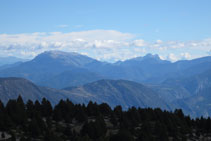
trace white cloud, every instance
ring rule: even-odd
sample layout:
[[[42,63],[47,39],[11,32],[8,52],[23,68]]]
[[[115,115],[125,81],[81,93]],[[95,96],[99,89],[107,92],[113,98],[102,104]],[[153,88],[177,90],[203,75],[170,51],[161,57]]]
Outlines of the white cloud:
[[[153,42],[148,42],[142,39],[138,39],[135,35],[128,33],[123,33],[118,31],[112,30],[90,30],[88,31],[75,32],[65,33],[58,32],[44,33],[36,33],[14,34],[0,34],[0,56],[15,56],[25,58],[31,58],[44,51],[51,50],[59,50],[63,51],[72,52],[72,51],[82,53],[100,60],[114,60],[123,60],[128,59],[133,57],[142,56],[148,53],[158,54],[163,59],[167,59],[173,61],[180,59],[190,59],[201,56],[206,55],[210,52],[211,48],[211,38],[195,41],[170,41],[156,40]]]
[[[167,56],[167,60],[169,60],[173,62],[177,61],[178,60],[177,56],[173,53],[171,53]]]
[[[159,57],[163,59],[161,60],[165,60],[166,59],[173,62],[180,60],[187,60],[192,59],[192,57],[190,53],[186,52],[178,54],[173,53],[169,53],[166,58],[162,56],[163,57]],[[199,57],[198,55],[197,57]]]
[[[166,60],[166,58],[161,55],[159,55],[159,58],[162,60]]]
[[[111,52],[116,48],[121,49],[126,47],[130,47],[132,40],[134,37],[134,35],[127,33],[123,33],[118,31],[112,30],[91,30],[89,31],[74,32],[66,33],[57,32],[47,33],[42,33],[20,34],[0,34],[0,56],[4,56],[10,54],[15,56],[24,57],[26,58],[33,57],[42,52],[48,50],[58,50],[67,51],[72,52],[70,51],[82,52],[84,53],[86,49],[87,52],[91,52],[91,50],[107,50]],[[90,56],[95,56],[92,54],[87,54]],[[100,57],[103,59],[102,55]]]
[[[191,57],[190,53],[186,52],[185,53],[181,53],[181,59],[187,60],[192,58]]]
[[[144,40],[140,39],[138,40],[134,40],[133,43],[134,46],[141,47],[146,46],[146,44]]]

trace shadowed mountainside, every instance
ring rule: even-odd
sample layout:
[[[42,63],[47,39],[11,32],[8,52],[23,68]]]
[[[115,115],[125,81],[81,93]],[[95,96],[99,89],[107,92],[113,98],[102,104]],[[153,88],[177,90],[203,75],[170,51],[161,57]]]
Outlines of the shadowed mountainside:
[[[78,87],[65,88],[65,90],[67,90],[72,93],[79,93],[83,95],[89,95],[93,97],[95,101],[106,102],[113,107],[116,105],[120,105],[124,108],[126,109],[133,106],[138,106],[146,108],[147,107],[151,107],[155,108],[156,107],[160,107],[164,109],[171,109],[165,101],[158,97],[157,93],[154,91],[141,84],[130,81],[122,80],[100,80],[95,82],[91,83]]]
[[[69,98],[72,101],[76,103],[87,103],[91,100],[100,103],[106,102],[113,107],[117,105],[122,105],[124,109],[134,106],[145,107],[159,107],[170,110],[170,106],[168,104],[158,97],[156,93],[143,85],[134,82],[122,80],[102,80],[84,85],[85,86],[67,88],[63,90],[58,90],[50,88],[40,87],[25,79],[19,78],[0,78],[0,95],[2,102],[6,102],[10,99],[16,99],[20,94],[25,101],[29,99],[34,100],[40,100],[44,97],[50,100],[53,104],[57,103],[61,99],[65,99]]]

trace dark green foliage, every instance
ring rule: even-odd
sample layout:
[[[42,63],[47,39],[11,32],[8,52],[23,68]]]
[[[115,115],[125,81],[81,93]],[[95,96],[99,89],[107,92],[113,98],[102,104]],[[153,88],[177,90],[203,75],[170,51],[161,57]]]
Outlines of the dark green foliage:
[[[116,106],[114,109],[114,113],[119,117],[117,118],[121,118],[122,114],[122,107],[121,106]]]
[[[105,116],[106,116],[110,115],[112,110],[108,104],[104,103],[100,104],[99,107],[100,113],[104,115]]]
[[[101,137],[101,136],[104,137],[106,133],[107,130],[106,127],[104,120],[102,116],[98,116],[94,122],[92,121],[88,123],[88,122],[85,123],[81,131],[82,136],[83,135],[86,135],[87,134],[90,138],[95,139],[97,139]]]
[[[50,117],[53,111],[53,109],[51,103],[47,100],[45,99],[47,98],[43,98],[42,100],[41,109],[41,113],[43,117]]]
[[[20,141],[29,141],[30,139],[29,138],[27,139],[26,137],[22,136],[20,139]]]
[[[128,130],[124,129],[121,129],[123,130],[120,130],[117,134],[113,135],[110,137],[110,141],[134,141],[134,137],[133,136]]]
[[[50,131],[47,131],[44,137],[44,140],[47,141],[62,141],[62,138],[61,140],[58,136],[54,135],[56,134]]]
[[[76,117],[75,115],[76,120],[80,121],[78,122],[83,122],[87,121],[87,117],[88,119],[87,115],[84,110],[78,110],[80,111],[76,112]]]
[[[5,137],[6,133],[12,135],[10,140],[14,141],[17,139],[23,141],[39,140],[60,141],[66,140],[79,141],[137,141],[167,141],[170,139],[175,140],[199,139],[200,136],[205,140],[209,139],[211,132],[211,121],[210,117],[206,118],[202,117],[200,118],[192,119],[188,116],[185,116],[181,109],[176,109],[174,112],[164,111],[158,108],[154,109],[150,108],[143,109],[134,107],[129,108],[128,111],[123,111],[121,106],[117,106],[112,110],[105,102],[99,105],[90,101],[88,105],[74,104],[69,100],[62,100],[53,108],[47,99],[43,98],[41,102],[37,101],[34,102],[29,100],[25,104],[20,96],[15,100],[9,100],[5,107],[0,100],[0,131],[2,132],[1,137]]]
[[[157,135],[157,140],[162,141],[168,141],[168,132],[165,124],[163,124],[158,121],[157,123],[156,121],[155,128],[155,132],[154,130],[156,137]]]
[[[5,136],[5,134],[4,131],[1,135],[1,139],[2,137],[4,140]]]
[[[41,115],[42,109],[41,110],[42,107],[39,101],[37,100],[36,99],[34,106],[34,110],[37,112],[35,113]]]
[[[73,117],[75,113],[75,110],[78,108],[74,108],[74,106],[72,102],[68,100],[64,101],[65,100],[60,100],[59,104],[55,106],[53,113],[53,119],[57,121],[64,120],[65,120],[65,122],[69,123],[71,122]]]
[[[13,134],[12,133],[11,141],[16,141],[16,136]]]
[[[35,107],[32,101],[31,100],[28,100],[27,104],[26,102],[26,111],[27,115],[29,118],[33,118],[34,115],[36,110],[35,111]]]
[[[71,137],[73,134],[70,126],[68,124],[64,131],[64,135],[68,136],[66,137]]]
[[[23,102],[22,98],[19,96],[17,100],[9,100],[6,106],[6,111],[8,115],[13,122],[13,124],[20,124],[25,125],[27,118],[26,110],[25,108],[25,104]]]
[[[75,138],[77,139],[75,140],[78,141],[92,141],[92,139],[89,139],[91,138],[87,135],[84,136]]]
[[[96,102],[94,103],[91,101],[90,101],[87,106],[87,110],[88,116],[98,116],[100,112],[99,109],[99,107]]]
[[[111,113],[110,117],[110,121],[113,125],[117,126],[118,124],[117,116],[113,113]]]
[[[36,119],[34,117],[30,123],[29,122],[28,131],[29,131],[31,136],[34,137],[39,136],[41,134],[41,130],[39,126],[38,127],[38,123]]]
[[[6,117],[5,111],[5,108],[2,102],[0,100],[0,130],[2,130],[2,131],[6,130],[7,127],[5,123],[7,121],[5,120],[9,118]]]

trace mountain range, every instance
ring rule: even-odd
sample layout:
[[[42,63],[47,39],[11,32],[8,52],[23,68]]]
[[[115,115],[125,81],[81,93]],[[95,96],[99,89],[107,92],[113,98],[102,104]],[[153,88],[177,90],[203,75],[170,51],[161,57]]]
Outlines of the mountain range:
[[[10,56],[8,57],[0,57],[0,67],[6,65],[13,64],[19,62],[25,62],[29,60],[25,59],[15,57],[11,56]]]
[[[30,80],[29,82],[43,91],[40,95],[47,95],[47,97],[53,101],[57,98],[49,97],[46,93],[58,93],[60,94],[57,99],[70,98],[77,102],[88,102],[90,99],[98,102],[107,102],[113,106],[119,104],[126,108],[131,106],[154,107],[161,107],[164,109],[182,108],[186,113],[194,116],[198,116],[202,115],[207,116],[211,115],[210,105],[211,101],[210,95],[211,89],[211,56],[204,57],[191,60],[183,60],[172,63],[172,62],[165,60],[161,60],[158,55],[147,54],[145,57],[139,57],[123,61],[119,61],[115,63],[102,62],[86,56],[76,53],[70,53],[58,51],[47,51],[37,56],[33,59],[29,61],[11,65],[4,68],[0,68],[0,77],[18,77]],[[32,99],[41,99],[36,93],[37,97],[32,97]],[[22,90],[21,93],[25,93]],[[5,100],[9,100],[6,97]],[[11,90],[13,85],[11,85]]]
[[[31,81],[21,78],[9,77],[11,78],[0,78],[0,94],[1,100],[5,103],[10,99],[16,99],[20,94],[25,102],[30,99],[31,100],[40,100],[44,97],[51,101],[52,104],[56,104],[62,99],[69,99],[75,103],[83,103],[87,104],[91,100],[98,103],[109,103],[111,107],[116,107],[114,106],[121,105],[125,110],[132,106],[148,108],[146,107],[155,107],[153,108],[159,107],[163,109],[171,109],[167,103],[163,100],[152,90],[145,86],[135,82],[124,80],[101,80],[91,83],[89,83],[83,86],[74,87],[70,87],[60,90],[38,86],[32,83]]]
[[[122,79],[129,80],[142,83],[146,83],[159,84],[166,80],[170,78],[182,78],[193,75],[197,74],[202,73],[207,70],[211,69],[211,56],[201,58],[192,60],[187,60],[179,61],[174,63],[165,60],[161,60],[158,55],[147,54],[147,55],[143,57],[139,57],[120,62],[115,63],[111,63],[101,62],[97,60],[91,58],[77,53],[70,53],[58,51],[48,51],[39,55],[33,59],[29,61],[4,69],[0,69],[0,77],[22,77],[30,80],[35,83],[39,85],[46,86],[54,88],[64,88],[70,86],[76,86],[81,85],[98,80],[103,79]],[[81,76],[88,77],[87,73],[93,79],[87,78],[86,81],[81,78]],[[74,75],[74,82],[69,76]],[[56,79],[58,84],[53,81]],[[79,73],[81,75],[75,75]]]

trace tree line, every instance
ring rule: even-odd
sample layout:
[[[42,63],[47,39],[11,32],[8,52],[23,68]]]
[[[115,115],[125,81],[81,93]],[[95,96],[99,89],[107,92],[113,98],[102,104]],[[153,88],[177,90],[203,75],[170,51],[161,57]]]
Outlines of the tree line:
[[[40,101],[34,101],[28,100],[25,104],[20,95],[17,99],[8,101],[5,105],[0,101],[0,125],[1,139],[10,140],[15,141],[15,140],[26,141],[36,140],[51,141],[61,141],[65,140],[76,141],[146,141],[160,141],[196,139],[209,139],[211,136],[211,122],[210,118],[204,118],[202,117],[193,119],[188,116],[184,115],[181,109],[177,109],[174,111],[166,111],[159,108],[154,109],[150,108],[141,108],[131,107],[125,112],[120,105],[112,109],[108,104],[104,103],[98,104],[94,102],[90,101],[87,105],[83,104],[74,104],[69,99],[65,100],[61,100],[58,104],[53,107],[50,102],[45,98]],[[5,134],[11,135],[6,139]]]

